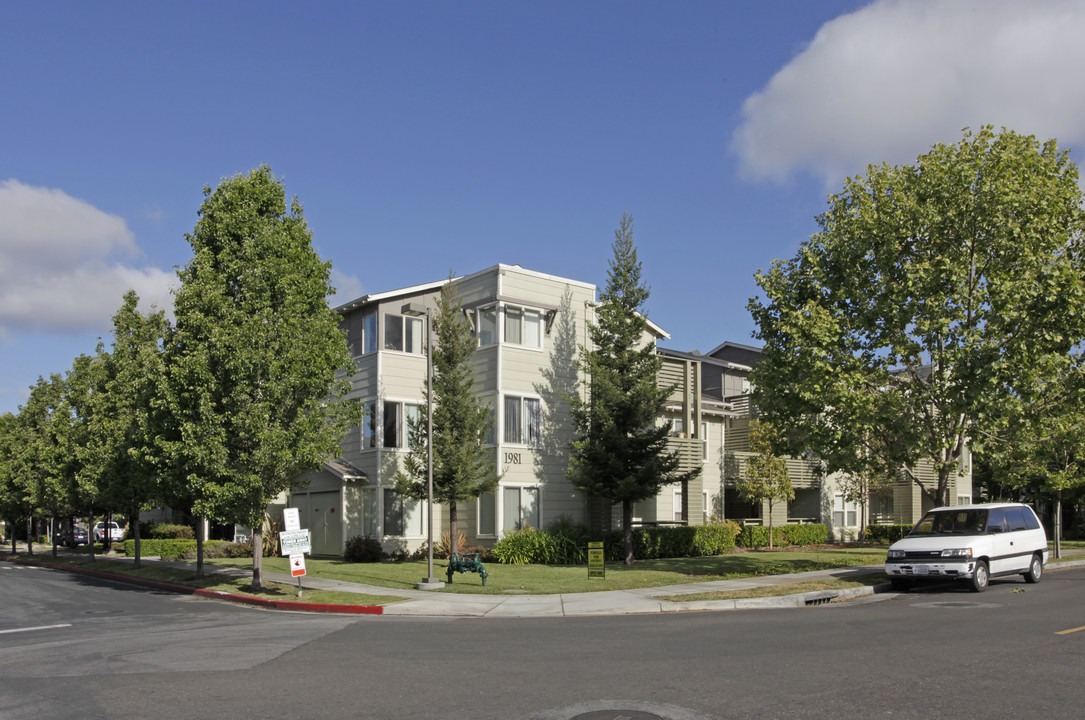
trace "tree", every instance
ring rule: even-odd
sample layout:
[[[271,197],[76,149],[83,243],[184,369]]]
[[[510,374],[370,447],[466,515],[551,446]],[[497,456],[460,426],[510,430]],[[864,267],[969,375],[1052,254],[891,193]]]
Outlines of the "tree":
[[[491,406],[475,394],[475,370],[471,362],[478,344],[463,314],[455,290],[450,281],[442,288],[436,313],[431,315],[435,337],[434,347],[429,348],[433,363],[432,398],[427,388],[422,391],[427,405],[432,401],[433,423],[433,494],[435,503],[448,504],[451,546],[453,552],[458,551],[458,527],[457,502],[472,500],[494,489],[499,481],[492,449],[483,446],[493,424]],[[410,450],[402,468],[396,475],[396,491],[414,499],[427,499],[429,438],[426,418],[420,414],[409,421]]]
[[[1083,218],[1077,168],[1052,140],[1041,145],[1032,137],[985,127],[954,145],[936,145],[913,165],[868,167],[866,175],[846,179],[842,193],[830,196],[828,210],[817,219],[821,230],[802,245],[796,257],[755,276],[767,299],[752,298],[749,306],[764,344],[763,358],[754,374],[755,400],[763,417],[788,431],[783,441],[790,454],[816,451],[830,472],[864,470],[874,456],[882,466],[908,473],[921,462],[929,463],[938,477],[933,490],[914,480],[935,505],[949,504],[950,481],[959,470],[969,439],[978,436],[1002,402],[1053,357],[1064,356],[1085,334],[1081,245]]]
[[[100,348],[96,359],[100,369],[96,391],[87,396],[84,413],[87,417],[87,434],[85,471],[94,475],[104,500],[109,507],[123,511],[129,520],[135,547],[134,567],[141,566],[141,546],[139,512],[160,497],[158,464],[156,460],[155,441],[161,431],[160,414],[156,410],[164,376],[162,346],[168,327],[163,311],[153,311],[145,315],[138,311],[138,294],[129,290],[113,319],[113,340],[112,353]]]
[[[7,520],[13,554],[16,550],[15,539],[15,531],[16,523],[30,516],[34,508],[32,490],[29,486],[19,450],[24,444],[24,437],[18,416],[11,413],[0,414],[0,516]]]
[[[569,475],[570,482],[591,497],[622,503],[625,564],[633,564],[632,512],[634,503],[656,496],[662,487],[696,478],[698,470],[679,472],[679,457],[668,450],[671,422],[658,423],[672,388],[660,386],[658,376],[662,363],[653,343],[645,338],[648,328],[643,309],[650,291],[642,281],[642,270],[633,240],[633,218],[625,213],[615,234],[607,286],[601,296],[595,322],[587,323],[591,345],[580,349],[580,369],[588,379],[587,398],[576,395],[567,398],[577,429],[577,439],[573,441]]]
[[[736,490],[743,499],[758,504],[767,501],[769,509],[768,518],[769,548],[773,549],[773,530],[772,512],[775,501],[788,501],[794,499],[795,494],[788,472],[786,459],[776,454],[775,447],[779,441],[776,429],[769,423],[762,421],[752,421],[750,428],[750,448],[753,454],[747,461],[746,470],[737,480]]]
[[[195,514],[247,525],[253,529],[253,588],[262,588],[263,524],[267,503],[291,486],[303,472],[338,454],[340,442],[350,424],[358,421],[358,404],[339,401],[349,389],[348,373],[353,366],[337,317],[327,306],[326,297],[334,291],[329,282],[330,264],[322,260],[313,248],[300,203],[295,198],[288,207],[282,182],[265,166],[223,181],[213,192],[207,187],[195,230],[187,236],[194,256],[178,273],[182,283],[175,296],[175,328],[166,345],[166,398],[174,432],[163,444],[174,470],[173,481],[182,485],[174,494],[191,497]]]
[[[65,379],[60,374],[52,374],[48,380],[41,378],[32,387],[26,405],[21,408],[18,418],[22,429],[20,446],[16,451],[32,495],[35,509],[47,511],[53,520],[71,511],[76,466],[73,439],[73,419],[67,396]],[[28,526],[28,550],[32,551],[32,537]],[[56,554],[55,534],[52,553]]]
[[[1065,494],[1085,488],[1085,361],[1085,354],[1076,348],[1070,355],[1047,357],[1048,366],[1030,376],[1031,382],[1018,384],[1013,394],[1004,400],[989,426],[977,440],[978,451],[992,467],[994,476],[1013,487],[1029,489],[1052,496],[1054,508],[1053,544],[1056,559],[1062,556],[1062,505]]]

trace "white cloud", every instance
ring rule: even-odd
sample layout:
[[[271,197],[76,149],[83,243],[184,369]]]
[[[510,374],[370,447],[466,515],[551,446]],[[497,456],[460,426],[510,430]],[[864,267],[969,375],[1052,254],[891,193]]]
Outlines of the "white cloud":
[[[868,164],[911,162],[935,143],[959,141],[962,128],[990,124],[1046,139],[1055,137],[1064,148],[1085,142],[1085,41],[1085,5],[1078,0],[1053,0],[1038,3],[1013,0],[958,0],[943,2],[916,0],[883,0],[824,24],[809,44],[743,105],[741,122],[730,142],[746,176],[782,181],[802,171],[833,185],[845,175],[862,171]]]
[[[120,263],[117,258],[131,259],[140,253],[125,221],[56,189],[28,186],[12,179],[0,184],[0,340],[19,330],[70,333],[107,330],[125,291],[135,289],[144,305],[172,309],[169,288],[176,275],[153,267],[137,267]]]

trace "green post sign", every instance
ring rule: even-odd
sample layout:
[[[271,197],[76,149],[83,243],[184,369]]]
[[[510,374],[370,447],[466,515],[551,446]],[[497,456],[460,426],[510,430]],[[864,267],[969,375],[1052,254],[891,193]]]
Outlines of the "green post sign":
[[[596,577],[605,578],[604,542],[589,542],[588,547],[588,578]]]

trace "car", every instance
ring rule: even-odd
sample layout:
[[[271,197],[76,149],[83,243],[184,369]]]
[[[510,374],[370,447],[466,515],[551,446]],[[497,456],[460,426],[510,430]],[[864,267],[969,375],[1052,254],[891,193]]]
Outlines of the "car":
[[[961,581],[974,593],[986,590],[991,578],[1019,574],[1029,583],[1040,583],[1049,554],[1046,533],[1031,506],[1017,503],[987,503],[937,508],[927,512],[906,536],[889,547],[884,569],[896,591],[908,590],[917,581]]]
[[[115,521],[108,523],[109,529],[109,538],[110,542],[120,541],[124,539],[124,532]],[[94,543],[102,542],[105,534],[104,530],[106,523],[99,522],[94,525],[93,534]]]
[[[89,542],[89,536],[87,530],[83,528],[75,528],[73,529],[66,529],[62,530],[59,536],[59,543],[70,548],[74,548],[80,545],[87,545]]]

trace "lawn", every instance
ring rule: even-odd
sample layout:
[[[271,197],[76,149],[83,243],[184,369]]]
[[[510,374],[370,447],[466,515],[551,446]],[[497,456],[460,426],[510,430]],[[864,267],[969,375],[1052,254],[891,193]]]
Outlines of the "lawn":
[[[587,578],[587,566],[506,565],[487,563],[487,587],[482,587],[480,575],[472,573],[455,574],[452,584],[437,592],[484,594],[541,594],[586,592],[640,588],[850,567],[860,565],[879,565],[884,561],[885,549],[880,548],[829,548],[810,550],[755,551],[713,557],[643,560],[630,567],[608,563],[605,578]],[[306,558],[306,570],[311,576],[397,589],[412,589],[427,573],[427,561],[351,563],[335,559]],[[264,558],[265,572],[286,573],[288,561],[284,558]],[[251,567],[251,559],[214,559],[206,562],[215,566]],[[434,575],[444,581],[446,561],[434,559]]]

